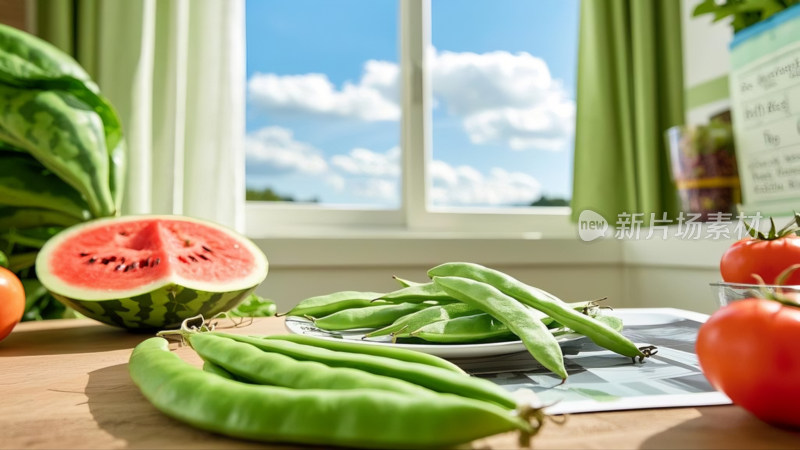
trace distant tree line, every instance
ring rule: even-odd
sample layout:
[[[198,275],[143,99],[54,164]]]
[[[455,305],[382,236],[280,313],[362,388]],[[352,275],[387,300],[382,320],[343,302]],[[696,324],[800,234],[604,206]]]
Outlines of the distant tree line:
[[[280,194],[276,192],[271,188],[267,187],[263,189],[256,189],[247,187],[246,192],[246,201],[274,201],[295,202],[299,201],[293,197]],[[319,200],[315,198],[302,201],[305,202],[317,203]]]
[[[562,198],[554,197],[550,197],[543,195],[542,197],[535,201],[530,204],[530,206],[545,207],[566,207],[570,206],[570,200]]]
[[[272,201],[295,202],[299,201],[294,198],[295,197],[280,194],[276,192],[271,188],[267,187],[263,189],[248,188],[246,190],[246,201]],[[570,200],[557,197],[550,197],[543,195],[542,197],[528,205],[536,207],[561,207],[570,206]],[[313,198],[308,200],[302,200],[303,202],[318,203],[320,199]]]

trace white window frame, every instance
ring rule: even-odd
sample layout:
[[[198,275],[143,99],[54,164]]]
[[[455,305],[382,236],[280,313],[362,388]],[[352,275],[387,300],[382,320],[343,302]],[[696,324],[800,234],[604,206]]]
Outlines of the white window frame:
[[[475,233],[523,233],[527,236],[562,238],[575,235],[575,227],[570,220],[570,207],[492,208],[431,207],[426,198],[431,189],[431,181],[427,175],[428,164],[432,159],[432,89],[429,68],[431,41],[431,0],[398,0],[402,110],[401,131],[402,199],[400,209],[358,208],[326,205],[280,202],[246,202],[246,235],[256,238],[284,236],[353,235],[373,232],[412,233],[426,232]]]

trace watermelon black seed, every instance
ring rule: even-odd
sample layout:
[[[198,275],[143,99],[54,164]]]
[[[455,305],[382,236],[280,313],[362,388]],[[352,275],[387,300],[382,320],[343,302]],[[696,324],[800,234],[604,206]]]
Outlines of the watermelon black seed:
[[[197,258],[196,258],[192,255],[188,255],[188,258],[193,262],[198,262]]]
[[[89,253],[85,252],[81,252],[80,255],[80,257],[84,257],[89,255]]]
[[[147,267],[149,264],[149,258],[142,260],[140,262],[141,267]]]
[[[121,257],[120,262],[123,263],[127,260],[126,259],[125,257]]]
[[[132,270],[134,269],[132,265],[129,265],[125,267],[124,272],[129,272],[127,271]]]
[[[112,262],[116,261],[117,257],[116,259],[116,256],[112,256],[108,258],[110,262],[111,261]]]
[[[199,253],[195,254],[200,258],[206,261],[209,261],[210,259],[204,255]]]
[[[97,260],[96,259],[95,257],[91,257],[88,261],[88,263],[93,263]]]
[[[213,251],[211,249],[204,245],[202,245],[203,250],[205,250],[205,251],[213,253]]]
[[[156,258],[153,264],[153,266],[158,265],[160,262],[160,258]]]
[[[102,258],[101,263],[107,265],[111,260],[108,258]]]
[[[123,264],[120,264],[116,266],[114,270],[117,271],[122,270],[127,267]]]
[[[128,234],[128,232],[124,231],[122,231],[118,233],[119,235],[123,236],[127,236]]]

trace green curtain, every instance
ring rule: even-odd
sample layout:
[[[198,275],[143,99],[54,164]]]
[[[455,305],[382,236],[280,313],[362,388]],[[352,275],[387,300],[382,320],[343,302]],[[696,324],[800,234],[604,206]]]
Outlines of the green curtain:
[[[678,209],[676,190],[672,182],[664,134],[665,129],[684,122],[680,2],[671,0],[581,0],[577,87],[577,106],[572,213],[575,222],[583,210],[589,209],[601,214],[611,224],[615,224],[620,213],[644,213],[645,224],[653,212],[659,220],[663,211],[673,218]]]

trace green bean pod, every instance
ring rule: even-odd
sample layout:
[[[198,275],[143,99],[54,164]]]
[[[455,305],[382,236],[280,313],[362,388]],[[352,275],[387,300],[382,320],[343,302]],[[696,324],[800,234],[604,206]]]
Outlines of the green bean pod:
[[[326,330],[334,331],[369,328],[379,328],[390,324],[401,317],[429,306],[423,303],[400,303],[398,304],[374,305],[365,307],[345,309],[325,316],[314,319],[314,323],[318,328]]]
[[[355,353],[378,356],[403,361],[428,365],[444,369],[461,374],[466,374],[460,367],[442,358],[418,351],[383,345],[372,345],[368,343],[350,342],[342,340],[325,339],[307,335],[291,334],[289,335],[275,335],[263,336],[262,339],[287,341],[299,344],[314,346],[335,351]]]
[[[474,314],[480,312],[480,310],[464,303],[458,302],[442,305],[434,305],[399,318],[391,324],[385,327],[370,332],[364,335],[367,338],[391,335],[399,335],[419,329],[428,324],[439,321]]]
[[[453,446],[498,433],[517,430],[527,433],[535,431],[528,423],[508,411],[491,404],[451,395],[413,396],[371,389],[329,390],[324,388],[303,390],[242,383],[206,372],[185,362],[168,350],[167,341],[162,338],[149,338],[135,348],[129,362],[130,376],[146,399],[164,414],[201,429],[234,437],[260,441],[367,448],[437,448]]]
[[[470,316],[482,313],[480,309],[465,303],[458,302],[439,306],[433,306],[409,315],[402,317],[389,326],[367,333],[364,337],[373,337],[391,334],[397,338],[417,337],[431,341],[439,339],[431,335],[431,339],[426,339],[421,335],[411,336],[412,332],[416,331],[430,324],[441,321],[446,321],[466,316]],[[499,330],[505,326],[500,323],[491,324],[489,328],[497,327],[497,330],[487,330],[489,334],[485,336],[476,336],[469,341],[498,338],[503,337]],[[591,301],[570,303],[570,306],[579,311],[587,311],[597,305]],[[549,317],[543,317],[542,322],[549,328],[556,328],[562,326]],[[476,322],[484,321],[480,323],[475,323],[475,332],[479,334],[488,321],[480,318],[472,318]],[[467,330],[469,321],[464,320],[457,325]],[[457,341],[448,337],[443,337],[441,342],[448,342],[453,343]],[[433,328],[423,331],[423,334],[433,332]],[[442,330],[441,325],[435,329]]]
[[[285,340],[269,339],[229,334],[217,333],[235,340],[253,345],[265,351],[280,353],[298,360],[316,361],[332,367],[349,367],[366,371],[372,373],[402,379],[438,392],[455,394],[465,397],[491,402],[507,408],[515,408],[516,402],[509,392],[491,381],[424,364],[398,360],[386,357],[367,354],[336,351],[314,346],[301,344]]]
[[[301,301],[293,308],[283,315],[321,317],[327,315],[346,309],[370,306],[376,305],[371,301],[384,294],[373,292],[349,291],[342,291],[329,294],[307,298]]]
[[[431,282],[427,283],[411,285],[377,297],[377,299],[383,300],[395,303],[402,302],[422,302],[432,300],[442,303],[451,303],[457,300]]]
[[[393,279],[399,283],[402,287],[406,287],[424,284],[426,283],[417,282],[405,279],[397,276],[393,276]]]
[[[621,318],[615,316],[609,315],[598,315],[593,317],[598,321],[602,322],[608,326],[612,329],[619,332],[623,329],[623,322]]]
[[[563,301],[550,293],[526,284],[502,272],[476,264],[470,263],[453,262],[440,265],[429,270],[428,275],[432,277],[447,276],[455,276],[467,278],[489,284],[505,294],[541,311],[566,327],[586,336],[599,346],[625,356],[641,359],[649,355],[638,348],[634,343],[606,324],[572,309]]]
[[[219,366],[210,361],[206,360],[203,363],[202,369],[206,372],[214,374],[230,380],[236,380],[236,377],[231,373]]]
[[[564,379],[568,378],[560,345],[542,321],[542,315],[489,285],[485,283],[461,277],[433,277],[434,282],[449,294],[458,299],[481,309],[504,323],[513,333],[517,335],[534,358],[545,367]]]
[[[438,343],[454,344],[509,340],[519,339],[505,324],[487,313],[480,313],[431,323],[413,331],[397,336],[401,337],[416,337],[429,342]]]
[[[363,388],[376,389],[410,395],[432,395],[433,391],[405,381],[346,367],[331,367],[315,361],[299,361],[282,354],[263,351],[249,344],[244,343],[213,333],[187,333],[186,337],[190,345],[205,361],[209,361],[230,373],[236,378],[257,384],[264,384],[299,389],[311,389],[322,386],[328,389],[352,389]]]
[[[513,340],[519,339],[506,325],[487,313],[481,313],[431,323],[413,331],[398,334],[397,338],[414,337],[433,343],[452,344],[458,344],[482,342],[493,342]],[[547,317],[542,320],[555,337],[572,332],[572,330],[565,329],[551,318]],[[597,320],[601,320],[618,331],[622,329],[622,320],[613,316],[596,316]],[[571,305],[587,304],[591,302],[579,302]],[[577,305],[576,310],[584,308]]]

